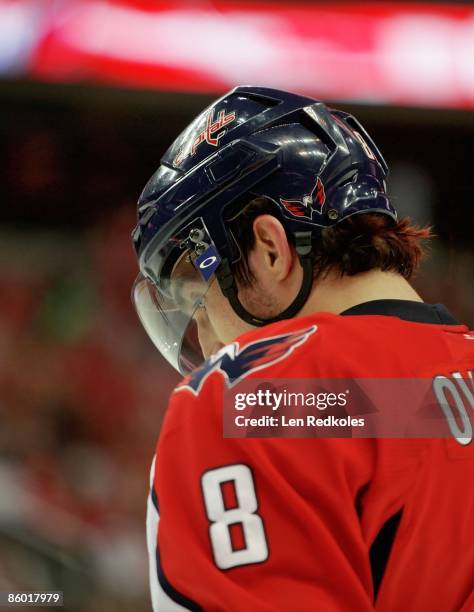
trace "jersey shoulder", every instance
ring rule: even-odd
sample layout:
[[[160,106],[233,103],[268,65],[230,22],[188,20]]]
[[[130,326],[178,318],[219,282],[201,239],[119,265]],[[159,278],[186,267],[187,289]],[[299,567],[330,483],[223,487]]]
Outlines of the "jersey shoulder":
[[[240,336],[232,343],[224,347],[206,361],[183,380],[175,391],[187,390],[198,396],[204,387],[214,382],[219,381],[229,387],[233,386],[244,379],[259,375],[265,378],[279,377],[283,374],[289,377],[294,375],[293,370],[294,364],[304,356],[313,345],[314,337],[318,333],[321,323],[321,316],[313,316],[279,322],[248,332]]]
[[[323,312],[282,321],[250,331],[238,337],[235,342],[224,347],[183,380],[175,391],[187,391],[197,396],[206,388],[214,385],[231,387],[246,378],[315,378],[415,376],[422,373],[419,369],[420,363],[451,360],[472,361],[474,367],[474,334],[462,325],[437,325],[405,321],[392,316],[380,315],[364,315],[344,316]]]

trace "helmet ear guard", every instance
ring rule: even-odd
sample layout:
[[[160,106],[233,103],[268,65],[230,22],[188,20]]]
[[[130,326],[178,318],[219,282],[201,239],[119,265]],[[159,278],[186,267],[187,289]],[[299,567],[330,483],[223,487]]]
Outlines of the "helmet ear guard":
[[[312,242],[317,239],[322,229],[336,224],[353,215],[376,211],[396,220],[396,214],[384,190],[388,167],[380,152],[366,131],[354,117],[341,111],[330,109],[321,102],[306,97],[268,88],[237,87],[205,109],[175,141],[162,158],[162,163],[145,188],[139,200],[139,222],[132,235],[142,274],[159,286],[162,278],[168,275],[177,258],[177,249],[192,249],[197,257],[208,255],[198,266],[201,273],[212,271],[236,314],[251,325],[259,326],[295,316],[307,300],[313,285]],[[265,319],[252,315],[240,302],[232,267],[243,255],[228,224],[230,211],[259,196],[275,203],[287,232],[293,236],[296,250],[303,269],[302,285],[292,304],[277,316]]]

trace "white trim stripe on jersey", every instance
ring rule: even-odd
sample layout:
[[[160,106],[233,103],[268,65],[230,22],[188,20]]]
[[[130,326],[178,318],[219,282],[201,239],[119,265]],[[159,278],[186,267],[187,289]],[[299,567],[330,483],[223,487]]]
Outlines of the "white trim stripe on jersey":
[[[146,521],[147,543],[149,562],[149,575],[152,606],[154,612],[180,612],[188,610],[172,600],[163,589],[158,579],[157,564],[157,552],[156,548],[157,542],[159,522],[159,513],[152,497],[156,458],[155,456],[151,465],[150,478],[150,492],[147,503],[147,516]]]

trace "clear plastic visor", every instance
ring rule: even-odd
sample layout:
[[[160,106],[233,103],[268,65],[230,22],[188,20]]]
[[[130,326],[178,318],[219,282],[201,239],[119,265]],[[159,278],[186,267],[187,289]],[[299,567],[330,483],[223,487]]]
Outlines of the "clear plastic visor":
[[[139,317],[147,333],[157,348],[169,363],[183,375],[187,374],[205,360],[199,341],[197,322],[204,306],[207,292],[215,277],[206,282],[193,264],[189,251],[185,251],[173,267],[169,279],[159,287],[141,274],[137,277],[132,290],[132,298]]]

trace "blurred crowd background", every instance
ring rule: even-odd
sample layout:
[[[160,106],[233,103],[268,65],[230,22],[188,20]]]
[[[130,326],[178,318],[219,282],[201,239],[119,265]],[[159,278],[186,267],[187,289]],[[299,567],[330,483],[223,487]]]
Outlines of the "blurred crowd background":
[[[147,73],[147,82],[133,88],[120,71],[133,76],[134,64],[107,69],[102,85],[99,74],[49,78],[29,74],[24,56],[15,64],[9,55],[0,90],[0,591],[63,589],[67,609],[74,612],[148,611],[149,607],[144,523],[149,467],[169,394],[179,376],[162,360],[140,326],[129,297],[136,270],[130,237],[135,220],[135,201],[169,143],[211,99],[231,88],[218,82],[201,88],[196,75],[185,92],[178,81],[165,86]],[[376,141],[392,169],[388,188],[401,215],[407,215],[420,225],[433,225],[436,236],[414,284],[428,302],[444,302],[458,319],[474,327],[474,208],[473,203],[474,95],[447,102],[434,97],[434,103],[396,103],[335,93],[327,101],[356,115]],[[31,6],[31,2],[0,1],[0,31],[12,7]],[[305,83],[303,92],[323,97],[316,74],[311,92]],[[17,43],[0,43],[0,59]],[[102,2],[106,4],[132,5],[144,10],[144,2]],[[246,83],[245,66],[240,66],[241,83]],[[474,45],[474,11],[471,26]],[[148,2],[147,11],[158,9]]]

